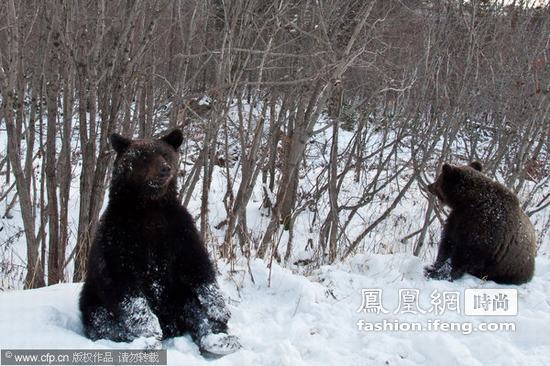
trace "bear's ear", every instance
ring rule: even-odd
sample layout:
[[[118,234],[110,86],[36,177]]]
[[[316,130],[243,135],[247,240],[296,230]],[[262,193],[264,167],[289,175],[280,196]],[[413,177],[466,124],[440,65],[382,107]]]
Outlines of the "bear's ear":
[[[123,151],[131,144],[132,140],[124,137],[116,133],[113,133],[110,137],[111,144],[113,148],[117,153],[121,153]]]
[[[451,174],[454,171],[454,167],[449,164],[445,163],[444,163],[442,167],[442,174],[447,175]]]
[[[474,161],[469,164],[470,167],[480,172],[482,172],[482,164],[478,161]]]
[[[183,135],[181,131],[182,130],[176,129],[167,134],[160,139],[170,145],[176,150],[179,148],[183,141]]]

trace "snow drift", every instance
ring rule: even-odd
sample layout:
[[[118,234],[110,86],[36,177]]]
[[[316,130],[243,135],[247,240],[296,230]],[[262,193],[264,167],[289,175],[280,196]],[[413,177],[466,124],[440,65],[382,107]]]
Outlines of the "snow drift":
[[[244,349],[216,360],[205,359],[188,336],[165,340],[162,345],[168,352],[168,365],[187,365],[359,365],[546,365],[550,364],[550,342],[546,334],[550,326],[550,301],[546,295],[550,290],[550,259],[538,257],[535,277],[532,282],[521,286],[506,286],[480,280],[468,275],[456,282],[426,281],[422,275],[423,262],[409,254],[381,255],[356,255],[345,263],[323,267],[307,276],[297,275],[273,263],[271,271],[261,260],[251,261],[249,273],[244,265],[233,269],[223,263],[218,263],[220,274],[218,278],[233,315],[229,324],[231,331],[240,337]],[[84,337],[77,304],[81,284],[62,284],[35,290],[13,291],[0,294],[0,348],[30,348],[85,349],[96,348],[139,349],[144,346],[142,338],[130,343],[119,343],[103,340],[94,342]],[[399,289],[417,289],[419,293],[419,306],[425,310],[430,308],[430,295],[434,290],[464,293],[465,288],[517,288],[519,313],[513,317],[467,316],[460,312],[448,311],[438,316],[429,311],[417,314],[393,313],[397,306]],[[506,322],[515,324],[515,331],[473,332],[469,334],[459,331],[394,331],[372,332],[358,329],[357,322],[362,319],[368,322],[393,321],[426,323],[438,319],[443,322],[471,323],[475,326],[485,322]],[[381,289],[384,308],[389,312],[379,314],[358,312],[362,302],[361,289]]]

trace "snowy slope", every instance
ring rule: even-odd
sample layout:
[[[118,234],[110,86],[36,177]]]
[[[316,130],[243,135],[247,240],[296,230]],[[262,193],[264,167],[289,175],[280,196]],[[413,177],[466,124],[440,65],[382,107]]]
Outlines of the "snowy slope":
[[[307,277],[295,274],[274,264],[271,275],[271,286],[267,286],[270,274],[264,262],[257,260],[250,263],[254,283],[249,273],[243,268],[230,272],[228,267],[221,262],[219,282],[228,299],[233,316],[230,322],[230,330],[241,338],[244,349],[220,359],[208,360],[203,358],[194,344],[187,336],[164,341],[164,346],[168,351],[169,365],[438,365],[550,365],[550,339],[546,336],[550,325],[550,259],[538,257],[536,274],[532,282],[521,286],[504,286],[467,276],[457,282],[427,281],[422,277],[422,261],[408,254],[380,255],[357,255],[345,263],[321,268]],[[0,348],[140,348],[144,345],[138,340],[128,344],[105,341],[92,342],[83,336],[77,304],[80,284],[63,284],[35,290],[5,292],[0,294]],[[519,292],[519,315],[505,318],[467,316],[454,312],[446,312],[438,319],[451,322],[469,322],[506,321],[515,323],[516,332],[502,331],[489,333],[475,332],[471,334],[438,331],[424,332],[368,332],[358,329],[356,323],[361,319],[371,322],[387,319],[406,321],[426,322],[436,317],[432,314],[391,314],[398,301],[398,289],[418,289],[420,294],[420,308],[430,308],[430,294],[434,290],[462,292],[466,288],[484,288],[517,288]],[[363,288],[383,290],[383,305],[391,313],[378,315],[357,312],[361,304],[361,292]]]

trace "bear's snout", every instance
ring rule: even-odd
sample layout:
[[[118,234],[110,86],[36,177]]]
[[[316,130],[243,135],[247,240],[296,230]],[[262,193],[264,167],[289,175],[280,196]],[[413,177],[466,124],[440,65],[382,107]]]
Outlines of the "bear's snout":
[[[160,170],[158,176],[161,178],[169,178],[171,175],[171,167],[167,163],[163,163],[160,168]]]
[[[154,163],[151,163],[151,166],[147,174],[147,186],[154,188],[159,188],[164,187],[171,181],[174,176],[174,170],[169,162],[164,159],[165,158],[158,156],[154,161]]]

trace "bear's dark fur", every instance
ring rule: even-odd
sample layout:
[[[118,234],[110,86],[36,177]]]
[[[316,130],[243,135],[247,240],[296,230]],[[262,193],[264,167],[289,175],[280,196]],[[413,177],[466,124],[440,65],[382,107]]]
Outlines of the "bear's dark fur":
[[[114,165],[108,205],[102,217],[89,254],[86,278],[80,298],[80,307],[87,336],[94,340],[104,338],[116,341],[130,341],[141,336],[156,340],[189,332],[202,349],[209,351],[212,341],[207,339],[210,334],[226,335],[229,313],[219,292],[216,282],[214,269],[192,218],[177,198],[176,178],[178,163],[177,150],[182,141],[182,133],[176,130],[158,140],[130,140],[116,134],[112,135],[111,142],[117,154]],[[238,345],[235,337],[227,336],[221,341],[230,342],[229,347]]]
[[[528,217],[523,211],[515,194],[501,184],[490,179],[481,172],[483,166],[478,162],[474,162],[467,166],[456,166],[444,164],[441,172],[436,181],[428,186],[429,192],[437,196],[439,200],[452,209],[444,226],[436,261],[433,265],[426,268],[426,275],[431,278],[444,279],[458,279],[465,273],[504,284],[520,284],[530,281],[533,275],[536,251],[536,237],[534,229]]]

